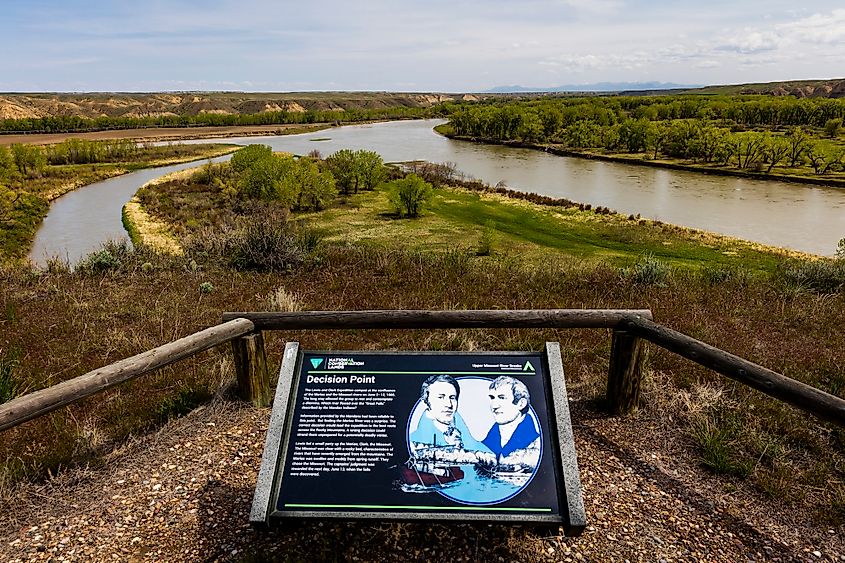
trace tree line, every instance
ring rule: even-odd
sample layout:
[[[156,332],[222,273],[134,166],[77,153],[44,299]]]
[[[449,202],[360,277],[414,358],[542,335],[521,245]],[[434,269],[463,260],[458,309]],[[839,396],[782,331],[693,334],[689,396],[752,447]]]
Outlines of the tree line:
[[[845,163],[845,147],[835,141],[841,133],[845,100],[776,100],[764,101],[691,99],[657,102],[632,98],[591,98],[586,100],[562,100],[469,106],[460,107],[452,114],[450,124],[455,135],[502,141],[521,141],[559,144],[575,150],[598,150],[616,153],[643,153],[654,159],[665,157],[736,167],[740,169],[771,172],[775,166],[794,168],[807,165],[817,175],[844,169]],[[748,129],[725,115],[748,116],[753,113],[742,108],[763,107],[768,104],[775,108],[796,105],[814,107],[818,110],[800,115],[815,115],[811,122]],[[815,120],[820,121],[825,118],[819,130],[809,127]]]
[[[246,114],[229,114],[201,113],[194,115],[171,115],[140,117],[115,117],[103,116],[95,118],[89,118],[78,116],[54,116],[0,120],[0,132],[52,133],[159,127],[245,126],[355,122],[373,120],[419,118],[442,114],[442,106],[431,108],[419,108],[398,106],[378,109],[353,109],[337,111],[324,111],[310,110],[302,112],[281,111]]]

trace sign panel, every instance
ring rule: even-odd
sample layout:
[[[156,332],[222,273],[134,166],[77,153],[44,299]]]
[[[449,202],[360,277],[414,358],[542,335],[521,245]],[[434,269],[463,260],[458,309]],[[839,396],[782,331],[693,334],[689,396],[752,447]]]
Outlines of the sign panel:
[[[495,521],[569,523],[569,510],[559,444],[559,419],[556,415],[547,354],[535,352],[440,353],[308,352],[297,353],[295,363],[286,358],[288,378],[283,367],[267,444],[253,510],[253,522],[282,517],[316,517],[430,519],[455,518]],[[285,415],[276,411],[284,402]]]

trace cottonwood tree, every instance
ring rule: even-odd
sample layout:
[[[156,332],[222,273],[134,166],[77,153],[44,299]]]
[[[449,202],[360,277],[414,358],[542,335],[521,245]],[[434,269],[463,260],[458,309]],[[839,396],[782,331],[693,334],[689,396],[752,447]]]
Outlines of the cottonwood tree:
[[[842,161],[845,156],[845,149],[832,150],[823,146],[819,143],[815,143],[807,152],[807,157],[816,175],[824,175],[836,168],[842,166]]]
[[[334,176],[328,172],[321,172],[319,166],[309,159],[301,158],[295,162],[292,173],[295,184],[294,189],[296,193],[297,202],[296,207],[301,210],[320,210],[327,206],[337,195]]]
[[[338,188],[345,195],[358,192],[359,185],[361,177],[359,161],[356,157],[355,152],[349,149],[342,149],[326,158],[325,162],[327,167],[334,177]]]
[[[382,157],[376,152],[364,150],[360,150],[355,153],[358,169],[360,176],[360,185],[362,189],[369,190],[373,190],[385,180],[386,174]]]
[[[418,217],[425,203],[429,201],[432,196],[433,190],[432,185],[413,173],[405,177],[405,178],[392,182],[392,186],[390,198],[400,217],[403,215],[410,217]]]
[[[786,158],[790,150],[790,145],[788,141],[781,137],[769,137],[767,140],[763,149],[764,160],[768,163],[767,173],[770,173],[775,166]]]
[[[271,147],[265,145],[253,144],[238,150],[232,157],[230,161],[230,165],[233,171],[237,173],[241,173],[252,167],[252,165],[258,161],[272,157],[273,153]]]
[[[803,130],[799,127],[792,127],[789,131],[785,138],[789,144],[789,150],[787,154],[787,158],[789,162],[789,167],[794,167],[803,162],[806,154],[812,145],[809,138]]]
[[[20,173],[25,176],[35,172],[41,173],[46,165],[46,157],[40,148],[36,146],[16,143],[11,145],[11,151],[15,165]]]
[[[734,156],[736,157],[737,165],[740,169],[746,169],[762,160],[766,144],[767,136],[763,134],[752,132],[733,135],[733,142],[735,147]]]

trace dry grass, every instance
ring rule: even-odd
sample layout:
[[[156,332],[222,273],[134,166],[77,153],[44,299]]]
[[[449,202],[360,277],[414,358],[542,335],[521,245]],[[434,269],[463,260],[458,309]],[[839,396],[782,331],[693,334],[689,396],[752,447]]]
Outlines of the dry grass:
[[[785,291],[776,278],[711,283],[692,273],[674,272],[663,286],[637,284],[614,268],[569,259],[533,265],[505,258],[472,257],[464,253],[427,253],[345,246],[326,247],[316,259],[289,273],[236,272],[202,256],[166,257],[137,252],[102,274],[57,271],[38,274],[10,269],[0,272],[0,350],[22,350],[15,375],[23,388],[36,390],[217,323],[223,310],[314,309],[650,308],[662,323],[761,364],[841,396],[845,395],[845,334],[836,328],[845,325],[844,294],[822,296],[807,291]],[[688,449],[706,456],[725,452],[729,474],[735,464],[763,490],[794,490],[793,501],[818,506],[826,518],[844,520],[843,505],[845,433],[658,349],[651,349],[643,415],[682,435]],[[223,392],[231,375],[228,347],[218,352],[209,352],[5,433],[0,450],[7,479],[36,478],[72,463],[95,462],[116,443]],[[278,362],[283,341],[298,340],[308,349],[540,349],[546,340],[561,341],[570,388],[577,396],[598,399],[603,394],[610,347],[608,331],[500,330],[274,332],[266,336],[271,363]],[[203,292],[200,285],[209,282],[214,291]]]

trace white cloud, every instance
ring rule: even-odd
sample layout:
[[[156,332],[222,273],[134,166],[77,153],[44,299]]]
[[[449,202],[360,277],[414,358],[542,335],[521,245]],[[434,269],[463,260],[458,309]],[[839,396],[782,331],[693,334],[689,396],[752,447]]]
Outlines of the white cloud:
[[[731,37],[727,37],[722,40],[721,44],[715,46],[715,50],[728,51],[733,51],[744,54],[757,53],[776,50],[782,40],[776,33],[765,31],[761,31],[745,29],[741,32]]]
[[[713,60],[707,59],[709,60],[703,60],[698,62],[693,65],[695,68],[706,69],[718,68],[723,65],[719,61]]]
[[[809,43],[840,44],[845,41],[845,9],[837,9],[828,14],[815,14],[797,21],[779,26],[779,31],[788,37]]]

